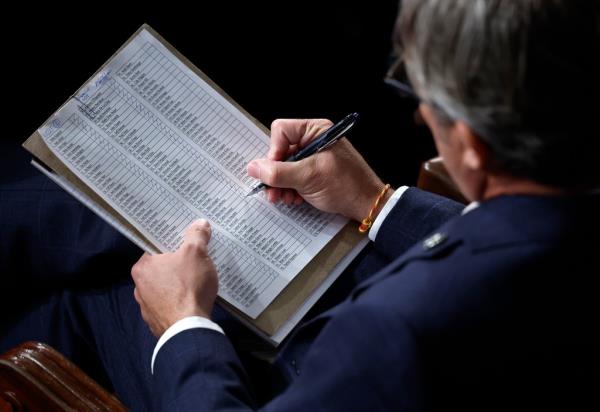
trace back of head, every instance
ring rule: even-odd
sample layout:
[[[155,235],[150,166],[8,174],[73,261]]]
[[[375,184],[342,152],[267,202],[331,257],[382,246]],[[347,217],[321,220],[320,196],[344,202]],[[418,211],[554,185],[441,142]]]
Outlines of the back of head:
[[[570,189],[600,187],[600,167],[593,166],[600,156],[600,138],[597,123],[600,118],[600,22],[600,0],[403,0],[398,37],[401,41],[409,75],[419,95],[443,118],[464,121],[490,147],[498,170],[544,184]]]

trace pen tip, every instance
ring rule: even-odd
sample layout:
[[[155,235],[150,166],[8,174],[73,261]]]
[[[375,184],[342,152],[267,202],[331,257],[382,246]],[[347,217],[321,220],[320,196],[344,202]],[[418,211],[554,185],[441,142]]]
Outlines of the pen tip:
[[[263,188],[268,187],[262,183],[252,189],[246,196],[247,197],[248,197],[260,192]]]

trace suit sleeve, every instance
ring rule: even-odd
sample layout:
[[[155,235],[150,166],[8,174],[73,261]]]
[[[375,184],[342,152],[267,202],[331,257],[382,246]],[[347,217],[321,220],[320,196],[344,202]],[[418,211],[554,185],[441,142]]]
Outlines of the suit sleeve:
[[[235,351],[228,338],[223,334],[213,330],[201,328],[192,328],[179,333],[167,341],[158,353],[155,361],[153,379],[155,410],[166,411],[237,411],[254,410],[254,400],[250,391],[247,376]]]
[[[444,197],[412,187],[409,187],[403,194],[395,206],[386,217],[378,232],[375,242],[375,250],[387,257],[390,261],[395,259],[415,244],[451,218],[457,216],[464,209],[464,205]]]
[[[299,376],[286,390],[263,407],[261,411],[312,411],[421,410],[423,398],[418,351],[410,327],[396,316],[381,316],[379,309],[356,306],[331,320],[315,341],[302,364],[298,364]],[[158,354],[154,376],[154,392],[158,400],[157,410],[190,411],[247,411],[255,409],[241,365],[226,336],[210,330],[194,329],[182,333],[167,342]]]

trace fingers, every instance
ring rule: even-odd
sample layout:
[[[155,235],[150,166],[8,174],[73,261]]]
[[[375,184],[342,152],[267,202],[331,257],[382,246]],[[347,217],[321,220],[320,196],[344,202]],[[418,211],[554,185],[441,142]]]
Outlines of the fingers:
[[[270,148],[266,158],[273,160],[283,160],[293,153],[298,147],[303,147],[332,124],[328,119],[276,119],[271,126],[271,139]],[[292,146],[296,146],[293,151],[289,150]]]
[[[266,194],[269,201],[273,203],[277,203],[281,200],[288,205],[293,204],[300,205],[303,201],[302,197],[294,190],[284,189],[277,187],[273,184],[268,188],[266,190]],[[269,163],[264,164],[260,160],[251,161],[248,167],[248,174],[253,177],[266,183],[267,183],[263,178],[263,170],[267,171],[266,172],[264,177],[274,183],[276,179],[282,182],[282,178],[276,176],[275,179],[270,179],[267,175],[274,173],[269,169],[273,167],[271,163],[281,163],[279,162],[272,162],[266,161]],[[283,181],[290,182],[284,176]],[[263,165],[265,165],[265,169],[262,169]],[[293,176],[290,180],[294,181]],[[278,174],[282,172],[274,172]]]
[[[212,231],[209,224],[207,220],[203,219],[199,219],[191,224],[186,230],[183,241],[182,249],[193,248],[202,253],[207,254],[207,247],[211,237]]]
[[[299,144],[304,134],[308,120],[288,119],[276,119],[271,126],[271,139],[269,151],[266,157],[271,160],[284,160],[288,154],[290,146]]]
[[[287,190],[282,194],[282,198],[283,202],[287,205],[289,205],[293,204],[294,201],[296,196],[294,191],[288,190]]]
[[[281,162],[314,139],[332,125],[328,119],[276,119],[271,126],[271,142],[269,151],[266,159],[256,159],[250,162],[247,167],[247,172],[249,176],[253,177],[270,186],[266,192],[268,200],[275,203],[280,200],[289,205],[294,204],[298,205],[303,203],[303,198],[297,193],[306,183],[308,172],[300,166],[300,162],[288,163]],[[296,190],[281,190],[281,188],[288,188]]]
[[[247,174],[267,184],[273,188],[267,190],[267,197],[272,202],[282,200],[287,204],[299,204],[303,201],[295,193],[278,190],[277,188],[287,188],[298,189],[304,182],[306,173],[302,173],[301,169],[291,163],[281,164],[274,162],[284,160],[299,149],[307,144],[333,124],[328,119],[278,119],[273,122],[271,128],[271,142],[269,151],[266,159],[256,159],[250,162],[247,167]]]
[[[249,163],[247,170],[249,175],[272,187],[279,188],[286,188],[299,189],[305,184],[306,176],[306,169],[304,161],[288,162],[273,161],[268,159],[255,159]]]
[[[277,203],[281,198],[283,189],[279,188],[267,188],[266,191],[268,200],[273,203]]]
[[[271,188],[266,189],[267,197],[270,202],[275,203],[282,201],[288,205],[294,204],[295,205],[301,205],[304,201],[301,195],[298,194],[295,190],[291,189]]]

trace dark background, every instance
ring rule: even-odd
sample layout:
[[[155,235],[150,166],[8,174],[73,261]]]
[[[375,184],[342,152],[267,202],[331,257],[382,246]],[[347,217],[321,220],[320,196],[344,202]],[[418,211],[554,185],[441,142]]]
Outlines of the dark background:
[[[209,3],[201,1],[184,3],[167,1],[155,6],[145,5],[121,7],[126,3],[103,3],[69,6],[18,4],[3,17],[4,131],[1,141],[2,180],[17,179],[20,172],[14,171],[28,159],[18,145],[37,128],[109,58],[142,23],[148,23],[219,85],[246,110],[267,126],[276,118],[326,117],[336,121],[354,110],[361,114],[360,122],[349,138],[384,180],[395,186],[415,183],[420,162],[435,153],[427,132],[413,125],[414,103],[403,101],[385,88],[382,80],[389,62],[392,29],[397,11],[397,0],[363,2],[306,0],[302,2],[259,3],[254,1]]]

